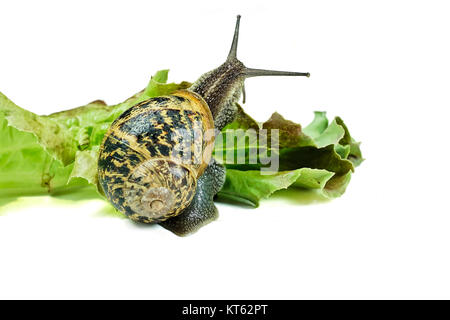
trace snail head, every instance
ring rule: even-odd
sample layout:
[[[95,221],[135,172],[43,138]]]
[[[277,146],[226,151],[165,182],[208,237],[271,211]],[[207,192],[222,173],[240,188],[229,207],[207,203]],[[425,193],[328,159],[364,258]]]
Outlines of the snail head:
[[[217,68],[202,75],[192,86],[190,90],[200,94],[205,100],[210,108],[218,129],[220,129],[230,121],[224,114],[230,113],[229,110],[240,97],[243,93],[243,101],[245,104],[245,94],[244,83],[245,79],[252,77],[265,76],[302,76],[309,77],[310,73],[271,70],[250,68],[246,67],[237,57],[237,50],[239,35],[240,20],[241,16],[239,14],[237,17],[233,39],[229,53],[225,62]]]

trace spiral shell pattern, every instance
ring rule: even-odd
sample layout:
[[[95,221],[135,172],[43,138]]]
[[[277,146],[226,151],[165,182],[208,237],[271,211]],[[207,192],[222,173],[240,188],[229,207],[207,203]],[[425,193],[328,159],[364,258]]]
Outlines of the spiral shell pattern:
[[[169,96],[155,97],[137,104],[126,111],[113,123],[105,135],[100,151],[98,166],[98,178],[99,184],[105,195],[115,208],[134,220],[147,223],[163,221],[180,213],[191,202],[196,190],[196,182],[207,166],[211,156],[214,138],[211,133],[214,128],[214,122],[207,104],[198,94],[185,90],[180,90]]]

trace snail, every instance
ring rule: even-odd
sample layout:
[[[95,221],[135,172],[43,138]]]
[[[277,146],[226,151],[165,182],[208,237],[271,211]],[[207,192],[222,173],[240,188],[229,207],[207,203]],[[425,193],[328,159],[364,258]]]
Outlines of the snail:
[[[172,95],[156,97],[141,102],[128,109],[113,122],[103,138],[98,161],[98,180],[99,186],[113,206],[132,220],[145,223],[159,223],[164,227],[178,235],[185,235],[193,232],[205,224],[217,218],[218,213],[212,199],[220,190],[225,180],[225,168],[211,157],[215,133],[234,120],[237,110],[237,103],[244,91],[244,80],[249,77],[264,76],[304,76],[309,77],[309,73],[289,72],[247,68],[236,56],[239,32],[240,16],[237,16],[232,44],[226,61],[217,68],[204,74],[187,89],[176,91]]]

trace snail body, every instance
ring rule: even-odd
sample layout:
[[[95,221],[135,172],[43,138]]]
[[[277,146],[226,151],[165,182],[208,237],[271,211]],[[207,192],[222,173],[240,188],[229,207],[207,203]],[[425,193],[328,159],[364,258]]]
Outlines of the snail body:
[[[221,188],[225,180],[225,168],[211,158],[214,141],[214,133],[233,121],[237,110],[236,104],[244,90],[244,79],[256,76],[309,76],[309,73],[286,72],[247,68],[236,57],[240,17],[238,16],[232,45],[227,60],[219,67],[204,74],[187,90],[179,90],[171,95],[156,97],[140,102],[126,111],[116,119],[106,133],[101,146],[98,163],[98,182],[105,195],[115,208],[133,220],[146,223],[157,223],[179,235],[184,235],[192,232],[217,217],[217,210],[213,202],[213,197]]]

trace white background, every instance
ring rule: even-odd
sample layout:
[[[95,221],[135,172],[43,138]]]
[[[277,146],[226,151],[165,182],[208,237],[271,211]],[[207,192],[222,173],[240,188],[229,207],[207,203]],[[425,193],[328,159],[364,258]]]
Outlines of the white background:
[[[40,197],[30,198],[20,204],[10,203],[0,210],[0,298],[309,298],[450,298],[449,142],[450,88],[449,8],[445,1],[253,1],[155,1],[3,1],[0,7],[0,90],[20,106],[42,115],[80,105],[96,99],[117,103],[143,88],[156,69],[171,68],[171,81],[192,80],[223,62],[228,52],[237,12],[242,15],[238,57],[250,67],[311,72],[311,78],[260,78],[248,80],[246,110],[259,121],[265,121],[275,109],[293,121],[309,123],[315,110],[327,110],[330,117],[338,115],[344,119],[355,137],[363,142],[362,149],[366,160],[356,171],[344,197],[329,202],[317,201],[312,198],[286,198],[283,192],[263,202],[257,210],[218,203],[220,218],[190,237],[180,238],[158,226],[143,227],[108,214],[100,200],[78,202]]]

